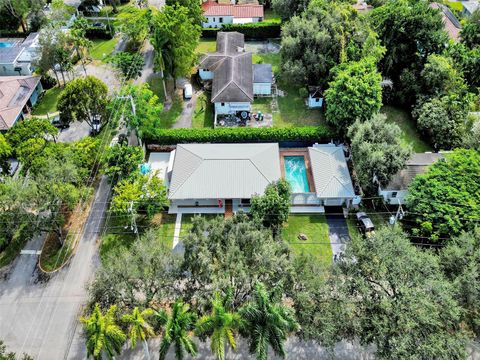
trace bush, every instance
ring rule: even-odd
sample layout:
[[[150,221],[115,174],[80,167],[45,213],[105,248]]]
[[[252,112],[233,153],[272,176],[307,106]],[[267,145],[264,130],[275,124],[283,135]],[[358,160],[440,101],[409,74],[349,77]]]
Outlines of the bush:
[[[105,27],[107,28],[103,28],[91,27],[87,29],[85,35],[89,40],[96,39],[111,39],[113,38],[115,34],[115,30],[114,26],[110,24]]]
[[[144,140],[147,144],[172,145],[180,143],[210,143],[229,142],[233,143],[240,142],[273,142],[292,141],[317,142],[328,141],[331,136],[331,132],[329,128],[325,127],[315,127],[284,128],[228,128],[206,129],[165,129],[149,128],[141,130],[141,134]]]
[[[244,34],[246,39],[260,39],[279,38],[281,33],[281,25],[279,21],[270,20],[261,22],[244,24],[226,24],[221,28],[206,28],[202,29],[202,38],[216,38],[218,31],[236,31]]]
[[[48,74],[44,74],[42,77],[41,82],[44,89],[47,90],[57,85],[57,82],[55,78]]]

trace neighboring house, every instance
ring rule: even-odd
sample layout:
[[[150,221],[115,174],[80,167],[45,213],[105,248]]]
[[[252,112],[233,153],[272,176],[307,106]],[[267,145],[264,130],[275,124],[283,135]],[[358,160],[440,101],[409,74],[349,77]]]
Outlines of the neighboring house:
[[[383,188],[379,185],[378,192],[379,196],[382,196],[387,203],[391,205],[403,205],[406,197],[408,194],[408,188],[415,176],[419,174],[423,174],[427,169],[431,165],[443,157],[442,153],[415,153],[412,157],[406,164],[406,167],[397,173],[392,179],[387,186]]]
[[[169,213],[216,213],[235,212],[241,210],[248,211],[251,197],[257,194],[263,194],[267,185],[284,177],[291,185],[293,194],[291,211],[298,213],[320,213],[325,211],[324,206],[348,206],[359,203],[359,199],[355,194],[342,147],[338,147],[332,144],[321,145],[300,149],[280,149],[278,143],[259,143],[243,144],[178,144],[176,150],[171,152],[169,161],[163,160],[169,167],[163,172],[168,174],[169,185],[168,196],[170,203]]]
[[[430,3],[430,7],[434,9],[439,9],[441,12],[445,30],[448,34],[450,38],[457,42],[459,41],[461,28],[461,24],[455,16],[447,6],[437,3]]]
[[[273,79],[272,68],[270,64],[253,65],[252,60],[252,53],[245,51],[244,45],[244,35],[237,32],[219,32],[217,35],[216,52],[208,54],[201,59],[199,66],[199,76],[204,81],[212,81],[212,91],[211,100],[214,104],[215,112],[215,120],[217,115],[236,114],[243,112],[250,112],[254,96],[271,95]]]
[[[463,6],[462,15],[467,16],[471,16],[475,10],[477,10],[480,6],[480,2],[477,0],[473,0],[469,1],[461,1],[461,3]]]
[[[247,4],[238,5],[234,4],[219,4],[212,1],[208,1],[202,4],[203,14],[206,20],[203,24],[203,28],[217,28],[221,27],[225,24],[242,24],[259,22],[263,21],[264,13],[263,5]]]
[[[323,94],[320,87],[312,86],[308,86],[308,91],[309,95],[307,99],[307,106],[310,108],[321,108],[323,105]]]
[[[9,76],[5,77],[0,77],[0,131],[6,131],[12,127],[17,121],[24,119],[25,115],[29,113],[31,109],[37,102],[39,96],[43,90],[39,76]]]
[[[32,63],[36,58],[38,53],[39,48],[38,37],[39,37],[38,33],[31,33],[27,38],[22,41],[19,39],[14,39],[14,41],[8,41],[0,42],[0,76],[12,76],[31,75],[34,70]]]

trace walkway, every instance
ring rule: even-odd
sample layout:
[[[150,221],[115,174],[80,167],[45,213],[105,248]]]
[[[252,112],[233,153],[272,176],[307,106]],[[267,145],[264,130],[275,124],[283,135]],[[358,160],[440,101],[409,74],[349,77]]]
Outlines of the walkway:
[[[173,247],[172,245],[173,252],[183,252],[184,249],[183,244],[180,240],[180,236],[182,220],[182,212],[178,212],[176,218],[174,232],[173,243]]]
[[[332,249],[333,259],[336,259],[339,255],[345,251],[347,244],[350,240],[347,223],[343,215],[335,215],[326,213],[326,217],[327,223],[329,227],[329,237]]]

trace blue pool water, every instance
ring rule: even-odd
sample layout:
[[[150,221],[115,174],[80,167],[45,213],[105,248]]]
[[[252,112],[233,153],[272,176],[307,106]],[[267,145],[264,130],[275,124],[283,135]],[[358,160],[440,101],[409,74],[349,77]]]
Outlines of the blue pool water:
[[[284,156],[285,178],[289,183],[292,189],[292,193],[296,193],[309,192],[309,188],[305,160],[303,156]]]
[[[0,48],[2,48],[11,47],[13,44],[14,43],[6,42],[0,42]]]

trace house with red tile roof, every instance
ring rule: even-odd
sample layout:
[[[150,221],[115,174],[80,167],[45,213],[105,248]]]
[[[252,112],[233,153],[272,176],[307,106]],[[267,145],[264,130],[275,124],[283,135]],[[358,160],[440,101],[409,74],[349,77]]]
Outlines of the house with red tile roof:
[[[461,28],[461,24],[455,16],[448,7],[442,4],[436,3],[430,3],[430,7],[434,9],[438,9],[441,13],[445,31],[448,33],[450,39],[452,39],[456,42],[458,42],[460,37]]]
[[[263,5],[251,4],[222,4],[212,1],[207,1],[202,4],[203,14],[206,20],[203,24],[203,28],[219,28],[226,24],[241,24],[259,22],[263,21],[264,17],[264,10]]]

